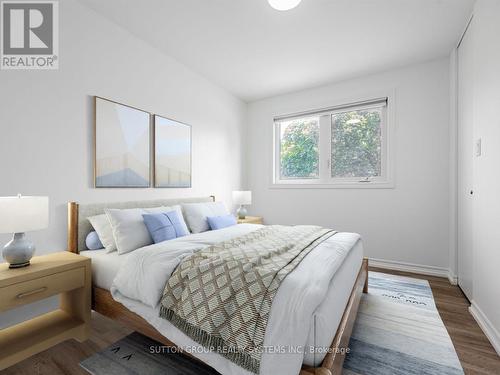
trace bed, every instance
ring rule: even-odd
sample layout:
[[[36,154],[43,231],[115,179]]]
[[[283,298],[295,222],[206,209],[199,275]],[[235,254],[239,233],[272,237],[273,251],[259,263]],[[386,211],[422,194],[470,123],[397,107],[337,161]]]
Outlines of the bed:
[[[349,245],[349,251],[331,279],[322,301],[314,311],[314,318],[307,324],[297,324],[296,330],[306,337],[304,348],[331,348],[328,352],[307,351],[284,355],[280,353],[263,354],[261,374],[287,374],[299,372],[303,375],[314,373],[322,375],[342,373],[342,366],[362,292],[367,292],[367,260],[363,258],[362,242],[358,240]],[[159,317],[158,310],[147,304],[119,293],[112,284],[125,267],[132,253],[121,255],[114,253],[107,254],[101,250],[85,250],[84,238],[92,228],[86,218],[93,215],[103,213],[105,208],[153,207],[191,202],[204,202],[213,201],[214,197],[190,198],[192,199],[142,201],[106,204],[92,204],[80,205],[75,202],[68,203],[68,250],[92,258],[93,282],[92,306],[94,310],[168,346],[192,347],[197,344],[174,327],[166,320]],[[276,296],[269,321],[269,332],[266,331],[266,342],[270,342],[279,336],[279,342],[287,342],[284,332],[290,330],[280,325],[283,309],[295,310],[286,297],[286,288],[293,288],[293,282],[302,282],[306,271],[321,267],[321,255],[326,251],[321,246],[331,246],[325,242],[312,251],[286,279]],[[224,374],[251,374],[215,353],[188,353]],[[239,224],[236,229],[229,229],[225,235],[222,229],[217,235],[232,236],[231,230],[235,233],[252,231],[258,229],[260,225],[248,224]],[[190,235],[182,241],[193,241],[206,235]],[[337,233],[335,241],[342,243],[343,236],[347,239],[349,234]],[[297,360],[301,361],[298,367]]]

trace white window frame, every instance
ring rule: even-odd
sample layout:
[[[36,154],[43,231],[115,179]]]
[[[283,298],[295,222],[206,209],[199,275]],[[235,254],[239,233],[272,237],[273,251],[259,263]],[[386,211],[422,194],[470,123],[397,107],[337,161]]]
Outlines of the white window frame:
[[[393,95],[387,95],[374,99],[352,101],[348,104],[340,105],[326,109],[306,112],[276,117],[273,121],[273,172],[271,188],[349,188],[353,189],[380,188],[394,188],[394,175],[393,171],[394,163],[393,143],[394,135],[394,106]],[[331,176],[331,115],[348,111],[375,108],[380,108],[382,99],[387,97],[387,103],[382,111],[381,176],[372,177],[368,179],[352,178],[335,178]],[[320,119],[319,155],[319,178],[292,178],[282,179],[280,175],[281,121],[290,121],[295,118],[313,117],[317,115]]]

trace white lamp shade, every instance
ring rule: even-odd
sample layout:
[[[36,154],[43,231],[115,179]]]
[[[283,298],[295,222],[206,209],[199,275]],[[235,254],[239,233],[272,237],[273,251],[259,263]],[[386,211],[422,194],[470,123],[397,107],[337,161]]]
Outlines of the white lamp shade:
[[[252,201],[252,192],[250,191],[233,191],[233,203],[237,205],[250,205]]]
[[[49,219],[49,201],[48,197],[25,196],[19,196],[15,197],[0,197],[0,233],[18,233],[43,229],[48,227]]]

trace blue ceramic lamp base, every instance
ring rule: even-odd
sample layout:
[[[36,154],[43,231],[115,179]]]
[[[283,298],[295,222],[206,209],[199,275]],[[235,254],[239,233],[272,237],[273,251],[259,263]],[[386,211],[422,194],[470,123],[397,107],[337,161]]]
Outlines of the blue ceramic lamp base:
[[[237,214],[239,219],[245,219],[247,214],[247,210],[244,205],[240,205],[239,209],[237,210]]]
[[[33,243],[28,239],[26,237],[25,233],[15,233],[12,240],[8,243],[5,246],[2,253],[3,257],[9,264],[9,268],[19,268],[27,266],[30,264],[30,259],[32,258],[35,251],[35,247]]]

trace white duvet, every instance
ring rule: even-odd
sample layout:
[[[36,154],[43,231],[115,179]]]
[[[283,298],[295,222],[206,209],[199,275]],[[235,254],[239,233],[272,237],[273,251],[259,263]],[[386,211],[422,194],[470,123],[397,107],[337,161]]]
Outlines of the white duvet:
[[[262,354],[260,374],[285,375],[298,374],[302,365],[311,322],[314,312],[326,296],[330,282],[349,252],[359,239],[359,235],[352,233],[337,233],[311,251],[296,268],[283,281],[274,299],[264,341],[267,350]],[[261,225],[241,224],[220,230],[204,232],[141,248],[130,254],[116,275],[111,288],[113,298],[141,316],[156,328],[159,332],[179,346],[184,348],[203,361],[224,375],[246,375],[250,373],[216,353],[204,350],[197,344],[167,321],[158,316],[159,304],[166,283],[171,274],[183,258],[207,246],[259,229]]]

